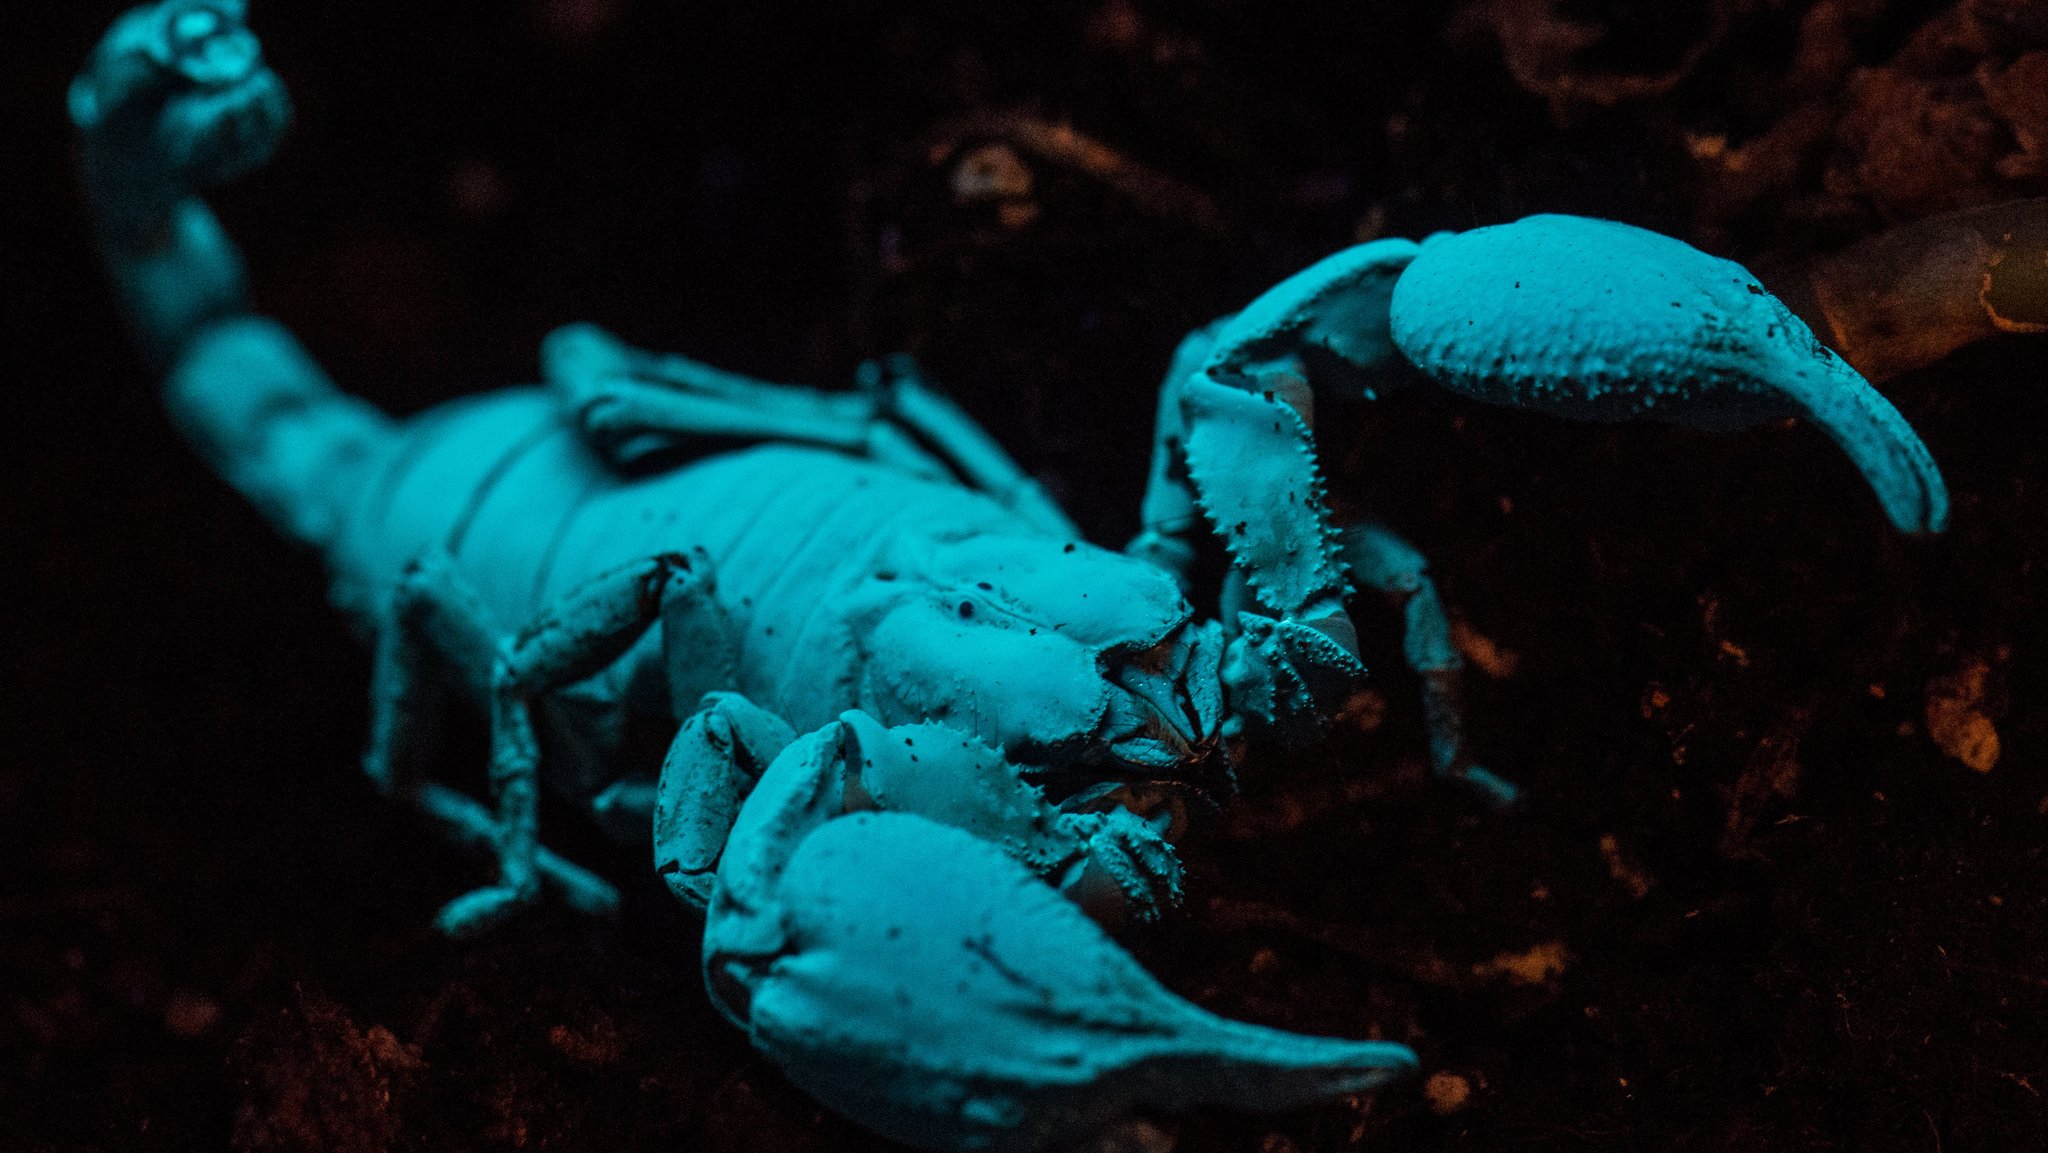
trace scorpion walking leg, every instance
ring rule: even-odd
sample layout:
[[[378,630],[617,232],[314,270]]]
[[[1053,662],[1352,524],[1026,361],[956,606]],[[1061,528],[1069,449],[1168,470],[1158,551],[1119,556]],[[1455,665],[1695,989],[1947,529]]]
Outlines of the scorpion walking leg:
[[[467,935],[499,922],[536,897],[538,748],[532,716],[534,699],[594,675],[624,655],[675,604],[687,607],[703,602],[709,570],[700,552],[696,561],[678,554],[665,554],[619,566],[568,592],[552,610],[498,647],[489,690],[492,742],[491,785],[497,805],[500,877],[498,883],[459,897],[443,909],[437,923],[452,935]]]
[[[905,428],[922,443],[931,447],[963,480],[1051,535],[1080,537],[1079,530],[1041,486],[1028,476],[988,432],[951,400],[929,386],[912,357],[902,353],[862,365],[861,380],[864,390],[878,396],[882,414]]]
[[[542,349],[544,376],[591,445],[615,463],[625,463],[689,436],[793,441],[859,453],[918,476],[961,478],[1055,535],[1078,535],[1078,531],[1044,492],[962,410],[924,384],[907,357],[863,365],[859,391],[840,393],[760,381],[684,358],[637,350],[593,325],[578,324],[551,332]]]
[[[370,733],[362,767],[381,794],[408,798],[416,793],[438,741],[443,692],[437,669],[466,670],[489,667],[493,642],[484,607],[456,575],[444,556],[431,554],[408,565],[394,589],[387,617],[376,638],[372,669]]]
[[[680,633],[692,632],[685,609],[704,603],[705,565],[671,553],[620,566],[571,591],[553,610],[502,644],[482,605],[444,556],[425,558],[410,569],[394,604],[392,625],[380,646],[372,749],[365,762],[374,780],[395,792],[412,788],[416,777],[416,734],[427,688],[426,655],[468,674],[472,688],[489,701],[493,743],[490,785],[497,805],[489,833],[499,857],[499,882],[460,897],[444,908],[436,923],[452,935],[469,935],[499,921],[538,895],[541,856],[536,836],[538,751],[532,716],[533,699],[595,674],[623,654],[674,605]],[[589,874],[565,890],[580,909],[600,911],[616,906],[617,896],[609,884]],[[470,811],[435,791],[422,806],[457,825],[466,840],[477,838]],[[718,668],[717,654],[703,654],[705,667]]]
[[[764,766],[791,737],[781,720],[729,691],[738,684],[737,647],[730,620],[716,599],[710,559],[701,549],[693,551],[688,572],[678,574],[662,591],[660,610],[665,677],[672,708],[682,726],[667,755],[659,780],[666,781],[670,766],[702,745],[701,722],[706,712],[716,712],[721,729],[737,732],[749,748],[760,750],[760,762]],[[656,822],[662,801],[658,780],[636,775],[617,781],[592,800],[592,809],[608,826],[643,832]],[[744,789],[732,799],[735,806],[744,795]]]
[[[1384,594],[1404,611],[1403,649],[1405,661],[1421,680],[1425,718],[1429,732],[1432,767],[1437,776],[1467,786],[1488,803],[1501,808],[1513,803],[1518,797],[1518,787],[1475,763],[1465,741],[1462,704],[1463,661],[1451,641],[1449,623],[1434,583],[1427,573],[1428,560],[1409,542],[1382,525],[1364,523],[1339,533],[1341,555],[1358,584]]]
[[[613,464],[626,464],[684,438],[776,439],[858,452],[866,451],[877,415],[874,397],[858,393],[837,394],[761,381],[677,356],[652,354],[632,347],[592,324],[574,324],[550,332],[542,347],[543,376],[585,438]],[[928,457],[906,465],[942,474],[943,469]]]
[[[653,354],[632,347],[593,325],[579,324],[556,330],[543,342],[543,374],[579,430],[594,449],[615,465],[629,465],[640,457],[692,437],[791,441],[862,454],[915,475],[939,479],[949,475],[944,464],[880,414],[880,398],[871,392],[836,393],[760,381],[674,355]]]
[[[381,792],[410,801],[437,821],[456,844],[495,853],[500,851],[499,819],[487,807],[455,790],[425,779],[424,767],[431,759],[439,713],[444,704],[443,670],[467,675],[477,696],[489,694],[487,672],[495,662],[497,632],[482,604],[443,554],[430,554],[409,565],[395,589],[388,617],[377,639],[372,679],[370,739],[363,767]],[[611,883],[543,848],[533,858],[540,881],[577,910],[596,916],[615,912],[619,899]]]

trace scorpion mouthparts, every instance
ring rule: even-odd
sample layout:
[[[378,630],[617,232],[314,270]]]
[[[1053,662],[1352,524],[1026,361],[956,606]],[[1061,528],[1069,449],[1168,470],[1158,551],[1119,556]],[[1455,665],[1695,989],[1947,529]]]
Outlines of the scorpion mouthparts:
[[[1188,683],[1193,647],[1171,639],[1156,646],[1114,657],[1106,677],[1120,692],[1112,693],[1102,730],[1112,753],[1119,760],[1153,768],[1170,768],[1205,759],[1216,744],[1215,726],[1198,705]]]

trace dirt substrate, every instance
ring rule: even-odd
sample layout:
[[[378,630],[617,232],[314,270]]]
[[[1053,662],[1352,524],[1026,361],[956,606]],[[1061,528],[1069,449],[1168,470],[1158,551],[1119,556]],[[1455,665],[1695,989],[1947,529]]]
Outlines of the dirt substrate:
[[[223,199],[263,297],[349,385],[398,411],[531,375],[539,335],[574,318],[766,377],[836,384],[862,356],[909,348],[1108,544],[1134,530],[1156,381],[1178,336],[1351,239],[1576,210],[1661,227],[1747,260],[1794,260],[1927,212],[2042,191],[2027,77],[2041,68],[2028,6],[1797,2],[1379,5],[1138,4],[677,6],[602,0],[413,7],[369,0],[315,11],[259,4],[255,20],[301,105],[301,130],[273,169]],[[1187,1153],[1538,1148],[2004,1150],[2048,1144],[2048,772],[2043,771],[2048,341],[2011,336],[1884,386],[1940,459],[1955,497],[1954,528],[1935,541],[1898,538],[1842,455],[1803,425],[1727,434],[1569,424],[1420,393],[1322,415],[1324,459],[1345,512],[1383,517],[1429,552],[1473,670],[1468,709],[1485,763],[1526,787],[1523,809],[1492,816],[1425,778],[1415,683],[1402,672],[1394,613],[1360,604],[1372,679],[1322,751],[1248,765],[1243,799],[1206,819],[1188,842],[1189,907],[1130,944],[1171,987],[1222,1013],[1307,1030],[1408,1040],[1425,1077],[1377,1096],[1272,1118],[1207,1113],[1161,1120],[1162,1140]],[[549,838],[628,883],[626,917],[603,927],[547,911],[476,945],[448,945],[426,927],[437,906],[483,874],[370,792],[357,771],[368,660],[323,602],[318,564],[286,549],[173,440],[92,276],[55,117],[64,81],[112,6],[82,4],[21,27],[5,95],[27,157],[0,289],[19,335],[4,483],[6,649],[0,776],[0,1146],[30,1150],[831,1150],[881,1147],[789,1086],[705,1004],[692,925],[643,863],[558,813]],[[448,750],[448,775],[475,784],[483,746],[474,724]]]

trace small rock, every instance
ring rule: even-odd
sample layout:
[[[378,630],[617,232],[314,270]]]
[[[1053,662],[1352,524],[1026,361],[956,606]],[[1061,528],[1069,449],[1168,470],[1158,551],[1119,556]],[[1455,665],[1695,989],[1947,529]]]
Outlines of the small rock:
[[[1483,978],[1505,977],[1510,985],[1525,986],[1540,985],[1563,973],[1569,964],[1570,953],[1562,941],[1548,941],[1539,943],[1522,952],[1504,952],[1487,962],[1472,966],[1473,975]]]
[[[1441,1116],[1447,1116],[1460,1110],[1468,1104],[1472,1093],[1472,1087],[1465,1077],[1451,1072],[1438,1072],[1429,1077],[1423,1086],[1423,1096],[1431,1111]]]
[[[573,1061],[584,1064],[607,1065],[616,1062],[621,1055],[622,1048],[617,1030],[608,1016],[599,1013],[588,1029],[580,1031],[572,1029],[566,1025],[556,1025],[549,1030],[548,1039],[551,1046]]]
[[[176,989],[170,994],[163,1011],[163,1018],[166,1029],[174,1035],[186,1038],[195,1038],[207,1032],[219,1023],[222,1013],[220,1005],[205,994],[186,989]]]
[[[951,183],[956,201],[963,204],[994,200],[1025,200],[1031,196],[1034,182],[1030,170],[1011,148],[1004,144],[992,143],[975,148],[960,159],[953,170]]]
[[[1983,709],[1989,690],[1991,666],[1980,658],[1972,658],[1955,672],[1935,679],[1927,685],[1925,718],[1929,736],[1944,753],[1980,773],[1987,773],[1996,765],[2001,753],[2000,739],[1991,718]]]
[[[1334,720],[1335,726],[1352,729],[1361,733],[1369,733],[1376,730],[1383,724],[1387,708],[1387,701],[1382,695],[1371,689],[1360,689],[1349,696],[1339,710]]]
[[[1642,899],[1656,883],[1654,877],[1623,853],[1617,837],[1612,834],[1603,834],[1599,841],[1599,849],[1611,877],[1625,888],[1634,899]]]
[[[1517,671],[1521,657],[1519,653],[1502,648],[1494,641],[1462,622],[1454,622],[1451,626],[1451,642],[1461,656],[1489,678],[1499,680],[1511,678]]]

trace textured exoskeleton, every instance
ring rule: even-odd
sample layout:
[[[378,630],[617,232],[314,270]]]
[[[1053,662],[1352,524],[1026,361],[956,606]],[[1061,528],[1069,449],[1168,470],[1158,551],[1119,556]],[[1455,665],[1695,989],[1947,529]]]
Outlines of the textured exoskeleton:
[[[1473,764],[1456,704],[1460,659],[1422,554],[1383,525],[1337,530],[1325,504],[1311,433],[1317,401],[1369,399],[1422,378],[1472,399],[1584,420],[1656,419],[1706,429],[1728,429],[1801,414],[1835,440],[1867,478],[1890,520],[1905,533],[1938,533],[1946,527],[1949,496],[1931,454],[1896,409],[1742,267],[1646,229],[1584,217],[1547,215],[1423,240],[1381,239],[1339,252],[1290,277],[1237,312],[1186,338],[1163,384],[1143,529],[1127,550],[1184,573],[1204,514],[1222,537],[1242,584],[1266,611],[1317,629],[1355,652],[1355,634],[1344,608],[1353,581],[1405,605],[1405,660],[1422,678],[1435,770],[1502,804],[1515,798],[1514,787]]]
[[[542,352],[546,388],[486,393],[399,422],[338,391],[283,328],[251,313],[236,254],[197,193],[267,159],[290,113],[235,0],[170,0],[121,17],[71,92],[103,255],[147,352],[163,366],[171,415],[225,478],[330,564],[336,601],[375,639],[372,733],[364,765],[378,785],[495,859],[496,877],[444,907],[439,924],[457,936],[499,925],[547,892],[591,913],[616,906],[613,885],[539,843],[536,794],[544,784],[629,838],[652,835],[654,865],[679,898],[705,911],[704,968],[714,1001],[797,1081],[833,1108],[893,1137],[934,1150],[1055,1148],[1127,1122],[1136,1110],[1215,1102],[1270,1109],[1375,1087],[1414,1066],[1404,1045],[1303,1036],[1219,1019],[1163,990],[1102,927],[1153,915],[1179,898],[1176,790],[1223,780],[1226,720],[1297,725],[1303,667],[1346,670],[1347,654],[1312,628],[1257,617],[1234,639],[1193,614],[1172,579],[1153,565],[1087,544],[985,434],[899,363],[872,369],[859,392],[830,394],[750,380],[681,359],[640,353],[585,325],[560,330]],[[430,779],[432,715],[450,690],[488,713],[492,739],[489,805]],[[648,719],[676,729],[662,766],[626,763],[626,729]]]

